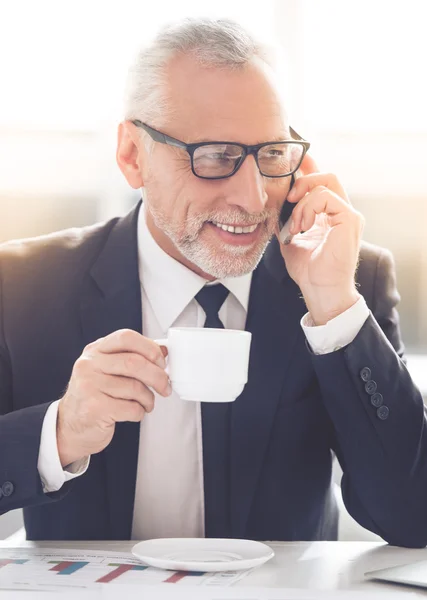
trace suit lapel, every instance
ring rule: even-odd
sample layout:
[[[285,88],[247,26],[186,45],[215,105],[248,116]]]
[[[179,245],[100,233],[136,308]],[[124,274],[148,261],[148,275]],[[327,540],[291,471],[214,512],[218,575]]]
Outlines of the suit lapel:
[[[261,470],[276,412],[288,374],[296,342],[303,333],[300,326],[300,319],[306,311],[300,290],[287,274],[278,246],[272,241],[265,256],[253,276],[246,329],[252,333],[252,340],[248,382],[242,394],[232,405],[231,428],[231,512],[232,537],[245,537],[245,529],[257,483]]]
[[[81,320],[85,345],[118,329],[131,329],[142,332],[142,314],[137,249],[137,220],[140,204],[124,218],[117,221],[110,233],[104,247],[91,271],[90,278],[86,283],[87,289],[81,304]],[[117,424],[112,442],[103,452],[105,460],[107,485],[106,495],[109,506],[111,539],[130,539],[134,504],[140,424],[126,422]]]

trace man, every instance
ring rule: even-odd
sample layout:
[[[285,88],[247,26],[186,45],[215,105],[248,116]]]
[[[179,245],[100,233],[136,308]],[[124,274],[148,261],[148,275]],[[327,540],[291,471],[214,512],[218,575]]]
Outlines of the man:
[[[420,546],[427,544],[427,444],[423,402],[401,359],[402,348],[395,305],[398,301],[392,259],[387,251],[359,243],[364,219],[352,206],[336,176],[319,172],[305,145],[293,134],[263,48],[234,22],[199,20],[184,22],[161,32],[150,48],[141,53],[131,73],[125,120],[119,127],[117,161],[131,187],[144,189],[144,200],[126,217],[98,225],[11,244],[1,248],[0,417],[0,455],[1,511],[23,507],[28,539],[143,539],[155,537],[198,536],[286,540],[337,539],[337,511],[330,485],[332,456],[336,452],[344,472],[342,487],[347,509],[359,523],[395,545]],[[248,384],[240,397],[230,406],[184,402],[172,392],[165,369],[165,351],[152,340],[163,337],[171,326],[203,326],[217,291],[222,296],[211,316],[222,327],[250,330],[253,335]],[[278,235],[278,217],[285,198],[295,205],[287,244],[279,244],[274,234]]]

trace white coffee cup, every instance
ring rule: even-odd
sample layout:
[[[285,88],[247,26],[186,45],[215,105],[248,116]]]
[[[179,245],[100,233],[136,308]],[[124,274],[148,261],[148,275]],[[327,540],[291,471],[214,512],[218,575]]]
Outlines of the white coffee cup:
[[[183,399],[191,401],[214,402],[232,402],[241,394],[248,379],[248,367],[252,333],[244,331],[227,329],[199,328],[178,328],[169,329],[167,339],[155,340],[159,345],[167,346],[168,352],[168,363],[167,370],[174,391]]]

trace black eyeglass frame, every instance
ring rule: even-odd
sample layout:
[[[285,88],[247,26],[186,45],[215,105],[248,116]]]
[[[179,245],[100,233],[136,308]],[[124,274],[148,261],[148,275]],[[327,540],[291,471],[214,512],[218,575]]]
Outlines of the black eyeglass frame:
[[[290,127],[290,133],[294,139],[275,142],[265,142],[254,145],[246,145],[241,143],[226,141],[212,141],[187,144],[163,133],[136,119],[130,121],[136,126],[145,130],[154,141],[182,149],[186,150],[190,157],[192,171],[195,176],[202,179],[215,180],[228,178],[236,173],[248,155],[253,155],[261,175],[270,178],[279,178],[288,177],[294,174],[300,166],[305,155],[310,147],[310,143],[305,140]],[[241,157],[237,162],[232,172],[228,175],[215,177],[207,177],[197,174],[194,168],[194,154],[197,148],[216,144],[224,144],[233,145],[242,148],[243,152]],[[262,171],[258,162],[258,152],[260,148],[275,144],[297,144],[303,146],[303,152],[297,167],[290,172],[284,175],[265,175]]]

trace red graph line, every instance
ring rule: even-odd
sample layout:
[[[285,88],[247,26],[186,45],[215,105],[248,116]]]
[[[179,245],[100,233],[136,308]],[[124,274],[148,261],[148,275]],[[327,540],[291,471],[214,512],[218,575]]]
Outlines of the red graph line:
[[[188,575],[188,574],[189,573],[180,571],[175,573],[167,579],[166,578],[165,583],[177,583]]]
[[[53,571],[60,572],[65,569],[69,567],[74,564],[72,561],[64,561],[60,562],[50,569],[48,570]]]
[[[133,565],[131,565],[123,564],[118,567],[106,575],[97,580],[98,583],[108,583],[117,578],[128,571],[133,569]]]
[[[0,559],[0,568],[1,568],[10,564],[23,564],[29,561],[27,560],[29,559],[9,559],[5,558],[7,559]]]
[[[1,559],[0,562],[0,568],[8,565],[14,563],[14,560],[10,559]]]
[[[164,583],[177,583],[187,576],[192,577],[200,577],[206,574],[204,572],[184,571],[178,571],[165,580]]]

